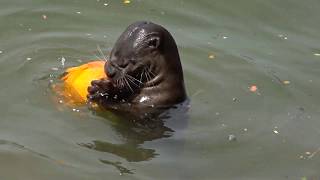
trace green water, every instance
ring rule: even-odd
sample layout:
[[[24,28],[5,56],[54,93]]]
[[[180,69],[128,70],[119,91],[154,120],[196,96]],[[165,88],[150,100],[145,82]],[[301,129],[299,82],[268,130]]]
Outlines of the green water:
[[[16,180],[73,179],[264,179],[319,179],[320,153],[320,94],[320,37],[319,32],[320,2],[316,0],[271,0],[267,1],[257,0],[234,1],[212,0],[183,0],[179,1],[133,0],[128,4],[114,0],[74,0],[70,1],[54,0],[1,0],[0,5],[0,146],[0,179]],[[180,51],[190,103],[188,125],[177,129],[167,137],[149,139],[136,134],[128,127],[122,126],[111,118],[103,118],[84,107],[74,110],[55,102],[53,94],[48,87],[51,79],[62,71],[61,57],[66,58],[65,67],[77,65],[94,58],[99,44],[107,55],[116,39],[127,26],[136,20],[150,20],[167,28],[175,37]],[[258,87],[257,92],[250,92],[249,87],[254,85]],[[169,121],[178,121],[182,119],[172,117]],[[214,53],[213,59],[208,57]]]

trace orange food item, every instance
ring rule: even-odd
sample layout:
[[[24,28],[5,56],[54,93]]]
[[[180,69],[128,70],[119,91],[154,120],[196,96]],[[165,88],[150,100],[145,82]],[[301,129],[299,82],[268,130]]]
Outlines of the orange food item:
[[[258,89],[256,85],[252,85],[250,88],[251,93],[252,92],[256,92]]]
[[[68,68],[65,75],[60,79],[64,82],[63,86],[62,95],[63,96],[70,101],[67,103],[76,104],[83,104],[86,102],[87,98],[87,93],[88,95],[87,89],[90,85],[92,80],[96,80],[107,77],[104,71],[104,66],[106,62],[107,61],[103,61],[99,60],[98,61],[94,61],[75,67]]]

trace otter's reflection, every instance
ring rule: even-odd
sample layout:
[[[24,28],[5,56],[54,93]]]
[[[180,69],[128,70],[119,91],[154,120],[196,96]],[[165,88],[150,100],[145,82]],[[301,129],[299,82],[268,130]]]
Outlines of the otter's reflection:
[[[80,144],[81,146],[96,150],[97,151],[111,153],[118,156],[123,158],[130,162],[136,162],[149,160],[156,156],[157,154],[155,150],[141,147],[142,144],[146,141],[150,141],[171,136],[173,132],[170,128],[163,126],[156,126],[153,128],[135,125],[130,127],[130,124],[118,124],[114,126],[116,132],[120,133],[122,137],[126,142],[122,144],[115,144],[107,142],[96,140],[91,143],[84,143]]]
[[[165,126],[164,123],[165,120],[170,118],[170,116],[166,115],[159,116],[143,120],[144,121],[140,120],[140,123],[129,121],[126,119],[120,119],[113,125],[113,129],[115,129],[115,132],[119,133],[124,140],[124,144],[115,144],[99,140],[94,141],[89,143],[84,143],[78,144],[84,147],[95,150],[100,152],[104,152],[111,153],[115,155],[123,158],[129,162],[135,162],[146,161],[151,159],[158,155],[156,152],[156,150],[142,147],[143,143],[147,141],[150,141],[162,138],[167,138],[173,135],[173,130]],[[106,117],[106,114],[99,113],[99,117],[100,116]],[[110,115],[106,118],[110,120]]]
[[[189,100],[183,103],[170,108],[165,111],[161,110],[151,116],[144,116],[145,118],[138,121],[132,121],[132,116],[128,117],[128,116],[125,117],[104,112],[100,112],[96,115],[103,117],[108,120],[113,121],[112,128],[120,135],[123,140],[122,144],[116,144],[100,140],[95,140],[89,143],[81,143],[79,145],[96,151],[110,153],[124,159],[129,162],[136,162],[147,161],[159,155],[156,151],[156,149],[144,148],[143,145],[146,141],[151,141],[163,138],[168,138],[174,135],[177,138],[184,138],[183,131],[187,127],[188,117],[187,112],[189,108]],[[126,173],[132,174],[133,171],[123,166],[121,162],[114,162],[104,159],[99,159],[99,161],[105,164],[114,166],[121,174]],[[174,144],[174,152],[180,153],[184,145],[184,141],[179,141]]]

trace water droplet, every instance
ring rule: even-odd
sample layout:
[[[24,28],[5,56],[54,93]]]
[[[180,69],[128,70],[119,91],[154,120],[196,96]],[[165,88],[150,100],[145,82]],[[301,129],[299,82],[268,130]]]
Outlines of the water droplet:
[[[231,141],[236,141],[236,136],[232,134],[231,134],[229,135],[228,136],[228,140]]]
[[[62,55],[61,60],[61,65],[64,67],[66,60]]]

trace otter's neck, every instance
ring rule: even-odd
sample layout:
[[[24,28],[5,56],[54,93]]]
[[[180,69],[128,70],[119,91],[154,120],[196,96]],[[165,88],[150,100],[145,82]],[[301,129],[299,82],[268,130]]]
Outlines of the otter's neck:
[[[156,74],[152,79],[146,82],[144,88],[141,89],[141,93],[135,99],[135,101],[148,105],[155,106],[164,106],[162,105],[170,106],[181,102],[186,99],[186,95],[183,76],[183,73],[180,61],[179,54],[170,52],[167,56],[160,55],[156,64],[151,67],[151,71]]]

